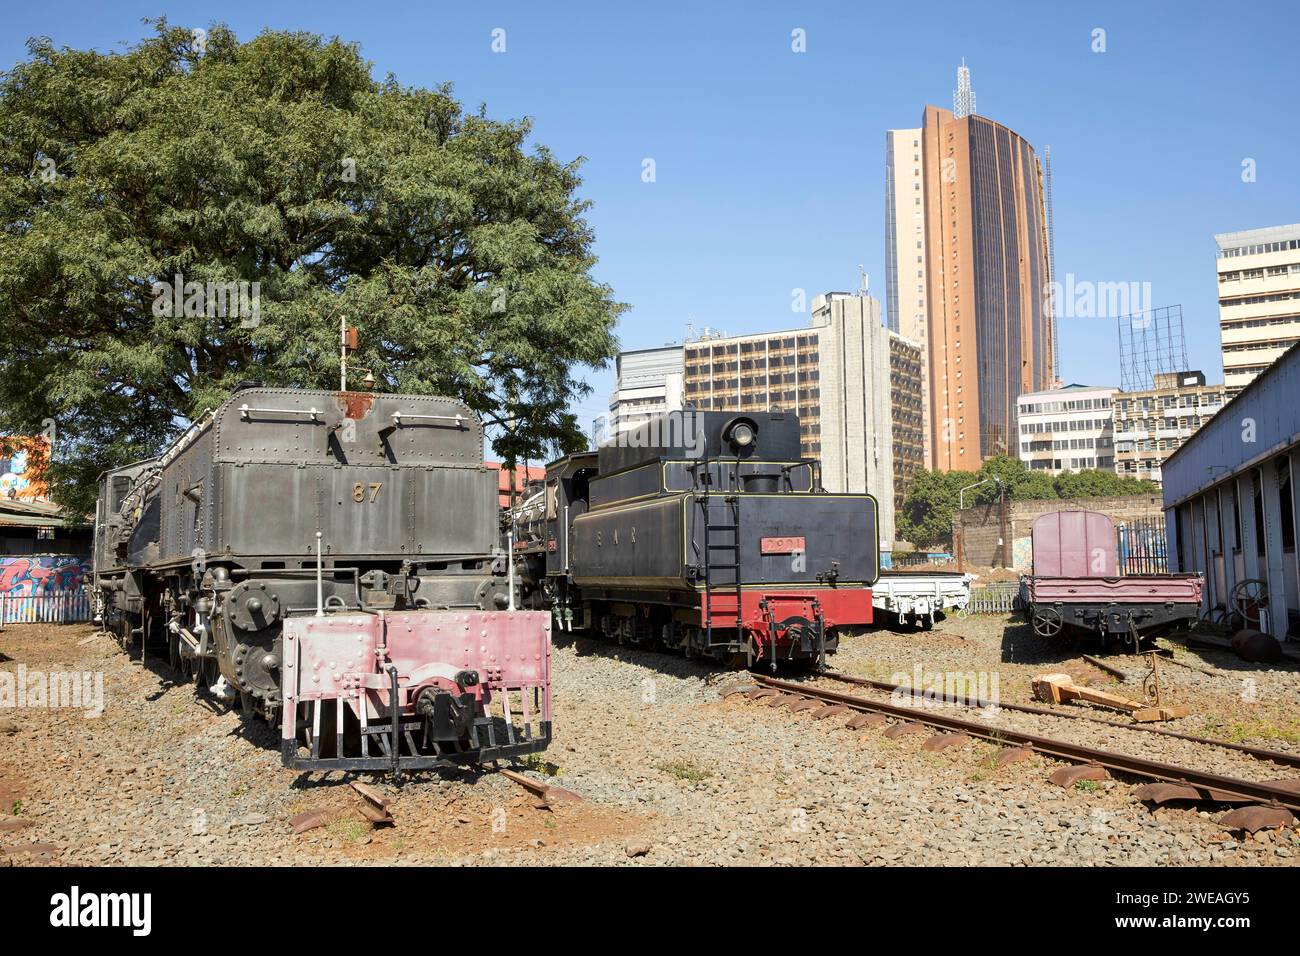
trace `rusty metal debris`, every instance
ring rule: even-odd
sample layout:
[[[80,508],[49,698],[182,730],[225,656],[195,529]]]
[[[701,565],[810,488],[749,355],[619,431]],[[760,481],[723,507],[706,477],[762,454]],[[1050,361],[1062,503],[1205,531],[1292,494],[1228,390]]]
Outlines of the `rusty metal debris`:
[[[1295,816],[1290,810],[1277,806],[1253,805],[1238,808],[1228,812],[1218,819],[1218,823],[1226,829],[1240,830],[1253,834],[1259,830],[1287,826],[1295,822]]]
[[[1110,773],[1103,767],[1096,764],[1082,764],[1058,769],[1049,776],[1049,782],[1063,787],[1069,788],[1082,781],[1096,781],[1109,779]]]
[[[540,809],[553,807],[556,803],[578,803],[583,802],[583,798],[577,793],[558,786],[545,784],[513,771],[504,769],[499,772],[508,779],[529,791],[541,801],[541,805],[534,804]]]
[[[857,713],[846,722],[845,726],[849,729],[859,729],[866,726],[877,726],[886,723],[887,719],[884,715],[869,713]]]
[[[1197,802],[1235,804],[1250,802],[1249,798],[1242,797],[1220,790],[1203,787],[1195,787],[1184,783],[1158,782],[1143,785],[1135,789],[1134,794],[1136,799],[1159,805],[1172,802]]]
[[[815,720],[822,720],[832,716],[847,712],[851,709],[846,706],[839,704],[823,705],[812,714]]]
[[[348,812],[341,808],[321,808],[302,812],[291,818],[289,822],[295,834],[300,834],[312,829],[327,825]]]
[[[1033,755],[1033,749],[1026,747],[1008,747],[1002,749],[998,754],[996,761],[996,766],[999,770],[1004,767],[1024,760]]]

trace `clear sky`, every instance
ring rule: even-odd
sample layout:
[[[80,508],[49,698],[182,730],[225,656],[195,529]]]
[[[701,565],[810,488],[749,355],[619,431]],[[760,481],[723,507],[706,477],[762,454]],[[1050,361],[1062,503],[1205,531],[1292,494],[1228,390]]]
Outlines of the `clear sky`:
[[[60,2],[8,4],[0,60],[6,67],[23,56],[26,36],[48,35],[58,44],[107,50],[145,35],[141,17],[165,14],[174,25],[228,24],[244,39],[266,28],[309,30],[358,42],[379,78],[391,71],[405,84],[429,86],[450,80],[463,103],[497,118],[533,117],[536,137],[563,159],[586,156],[584,196],[592,201],[599,277],[630,307],[618,330],[625,349],[680,341],[689,320],[735,334],[803,325],[809,316],[792,312],[792,291],[853,290],[864,265],[874,294],[884,301],[884,130],[918,125],[925,102],[950,108],[957,64],[967,58],[980,111],[1053,153],[1057,273],[1095,282],[1150,282],[1152,304],[1183,306],[1191,366],[1221,381],[1213,234],[1300,221],[1300,60],[1296,55],[1300,8],[1296,3],[889,3],[391,3],[351,0],[296,2]],[[1118,385],[1118,343],[1114,318],[1061,320],[1061,371],[1067,381]],[[584,422],[604,409],[613,375],[609,369],[588,376],[595,390],[580,406]],[[506,52],[492,52],[492,30],[505,30]],[[806,53],[792,52],[794,29],[806,31]],[[655,160],[655,183],[641,179],[646,158]],[[1095,29],[1105,30],[1105,52],[1093,52]],[[1242,181],[1246,159],[1254,160],[1254,182]]]

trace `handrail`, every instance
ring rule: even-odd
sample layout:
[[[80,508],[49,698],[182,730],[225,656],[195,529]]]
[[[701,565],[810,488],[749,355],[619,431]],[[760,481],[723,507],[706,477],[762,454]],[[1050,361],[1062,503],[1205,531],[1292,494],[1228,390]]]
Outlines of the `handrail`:
[[[426,421],[434,421],[453,422],[459,429],[469,420],[458,414],[453,416],[447,415],[423,415],[399,412],[393,412],[391,416],[396,426],[401,427],[403,419]]]
[[[242,404],[239,409],[242,420],[250,420],[253,413],[292,415],[293,414],[308,415],[315,423],[322,412],[313,406],[309,409],[251,407],[247,404]]]

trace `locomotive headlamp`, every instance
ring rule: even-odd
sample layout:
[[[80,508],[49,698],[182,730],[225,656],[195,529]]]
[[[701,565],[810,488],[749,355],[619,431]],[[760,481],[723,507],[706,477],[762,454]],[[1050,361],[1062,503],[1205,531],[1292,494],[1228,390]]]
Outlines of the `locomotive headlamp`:
[[[755,427],[747,421],[742,420],[733,424],[727,431],[726,438],[737,450],[751,446],[754,442],[756,437]]]

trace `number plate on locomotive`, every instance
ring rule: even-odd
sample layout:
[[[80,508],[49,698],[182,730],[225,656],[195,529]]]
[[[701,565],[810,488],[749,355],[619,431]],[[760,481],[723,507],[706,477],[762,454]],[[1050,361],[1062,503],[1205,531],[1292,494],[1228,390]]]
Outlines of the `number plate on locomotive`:
[[[760,543],[760,554],[787,554],[806,551],[805,537],[783,536],[781,537],[762,537]]]

